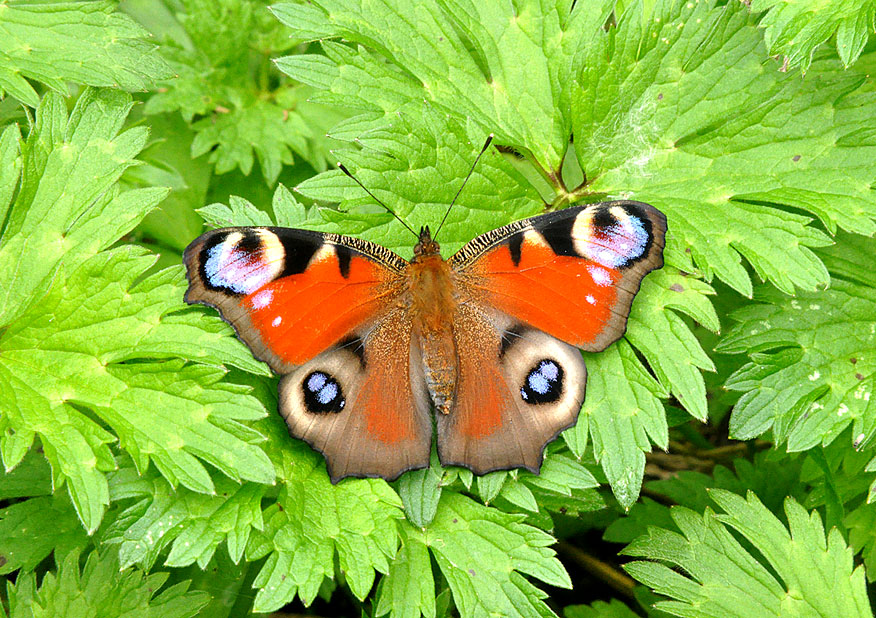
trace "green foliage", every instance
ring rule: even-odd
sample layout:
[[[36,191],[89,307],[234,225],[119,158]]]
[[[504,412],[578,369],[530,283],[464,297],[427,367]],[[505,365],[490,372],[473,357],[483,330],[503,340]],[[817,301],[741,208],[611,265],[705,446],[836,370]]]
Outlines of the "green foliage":
[[[34,573],[20,574],[14,586],[9,584],[8,593],[11,618],[50,618],[58,616],[74,616],[86,618],[105,616],[184,618],[195,616],[208,601],[208,594],[196,591],[189,592],[187,581],[169,586],[158,592],[168,580],[168,574],[159,572],[148,575],[138,571],[119,572],[117,560],[112,551],[100,556],[96,551],[89,554],[80,573],[78,552],[71,552],[58,561],[58,572],[46,575],[37,589]]]
[[[858,0],[832,0],[828,2],[790,2],[786,0],[753,0],[750,6],[752,12],[765,12],[759,24],[764,30],[765,42],[770,54],[783,56],[784,69],[799,66],[805,70],[810,64],[815,49],[834,35],[837,53],[845,66],[849,66],[858,59],[876,25],[876,7],[870,2]]]
[[[271,57],[294,47],[296,43],[269,12],[267,2],[239,0],[185,0],[179,3],[134,2],[129,10],[164,43],[161,48],[162,58],[175,70],[175,76],[162,82],[159,92],[150,96],[145,109],[147,115],[178,110],[196,133],[191,146],[191,157],[196,158],[208,153],[215,172],[221,174],[237,168],[248,176],[257,157],[266,182],[274,185],[284,165],[294,164],[293,152],[319,171],[326,168],[329,146],[323,134],[344,115],[309,102],[313,91],[277,75],[271,64]]]
[[[624,554],[648,558],[654,562],[635,561],[625,566],[632,576],[673,600],[659,602],[657,607],[675,616],[870,616],[863,568],[854,566],[851,552],[838,530],[833,529],[826,535],[818,513],[809,513],[790,497],[785,502],[786,527],[751,492],[746,499],[730,492],[715,489],[710,496],[726,514],[716,514],[709,508],[702,514],[677,506],[670,512],[680,533],[654,527],[626,548]],[[756,557],[732,535],[728,528],[745,538],[760,553]],[[680,567],[687,575],[674,571],[670,566]]]
[[[125,15],[114,11],[114,3],[110,1],[55,3],[26,3],[13,1],[0,4],[0,98],[6,93],[32,107],[37,107],[40,97],[28,79],[39,82],[63,94],[67,92],[67,82],[118,88],[129,91],[141,91],[154,87],[158,80],[171,77],[171,69],[161,58],[155,45],[147,41],[148,33]]]
[[[718,350],[729,353],[746,352],[752,360],[728,378],[727,387],[744,393],[735,407],[730,424],[731,434],[744,440],[771,430],[776,441],[787,441],[789,450],[800,451],[831,442],[850,424],[853,428],[855,448],[871,448],[876,420],[876,399],[870,400],[876,381],[876,289],[865,282],[872,277],[872,266],[854,264],[859,255],[873,255],[876,243],[870,241],[850,247],[838,247],[831,252],[833,261],[845,259],[846,269],[837,273],[829,289],[819,293],[802,293],[791,299],[767,289],[756,299],[764,301],[738,310],[730,316],[738,323],[720,343]]]
[[[0,0],[0,226],[0,573],[7,577],[0,616],[236,616],[322,605],[316,613],[402,617],[549,616],[562,610],[567,617],[871,615],[866,582],[876,580],[876,398],[876,241],[876,101],[872,3],[853,0],[817,2],[624,1],[318,0],[270,5],[262,0],[126,0],[122,3]],[[481,477],[437,462],[396,480],[350,479],[331,485],[321,455],[289,436],[276,410],[276,381],[211,310],[185,306],[181,251],[205,226],[278,225],[358,235],[411,257],[410,233],[345,175],[327,167],[338,160],[410,226],[436,225],[456,197],[440,239],[447,255],[481,232],[548,209],[620,197],[650,202],[668,215],[666,266],[643,280],[624,338],[602,353],[587,354],[588,392],[578,423],[548,447],[541,473],[502,470]],[[481,146],[491,132],[496,137],[457,196]],[[614,587],[587,591],[581,569]],[[637,558],[623,566],[644,588],[621,572],[620,554]],[[569,570],[582,548],[595,554]]]

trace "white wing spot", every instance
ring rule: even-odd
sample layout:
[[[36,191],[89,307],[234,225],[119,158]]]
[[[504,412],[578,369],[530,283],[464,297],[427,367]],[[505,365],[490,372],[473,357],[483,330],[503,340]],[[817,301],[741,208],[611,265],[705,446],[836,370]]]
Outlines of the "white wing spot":
[[[281,316],[276,316],[272,322],[272,326],[274,327],[278,327],[282,322],[282,320]]]
[[[251,301],[251,304],[254,309],[262,309],[268,306],[273,301],[273,290],[268,289],[257,292],[253,297]]]
[[[587,295],[585,298],[586,301],[590,304],[596,304],[596,299],[591,295]]]
[[[602,286],[608,286],[612,284],[612,279],[610,273],[605,269],[598,266],[588,266],[587,269],[596,284]]]

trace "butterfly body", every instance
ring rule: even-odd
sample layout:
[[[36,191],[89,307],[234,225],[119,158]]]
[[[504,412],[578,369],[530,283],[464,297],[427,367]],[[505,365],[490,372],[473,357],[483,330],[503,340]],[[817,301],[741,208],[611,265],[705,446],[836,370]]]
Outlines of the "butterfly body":
[[[407,270],[408,284],[415,350],[421,359],[424,375],[431,399],[437,411],[444,414],[449,413],[456,385],[458,368],[457,353],[451,326],[453,317],[460,299],[460,293],[449,265],[441,256],[439,245],[432,240],[427,227],[420,232],[420,240],[414,250],[414,256]]]
[[[378,476],[391,479],[410,469],[429,466],[433,406],[440,461],[446,465],[463,465],[478,474],[520,466],[538,472],[546,444],[574,422],[584,399],[586,368],[578,348],[599,351],[622,335],[630,305],[644,274],[661,266],[666,218],[646,203],[619,201],[572,208],[517,222],[475,238],[447,260],[427,228],[422,229],[410,262],[382,247],[355,238],[284,228],[227,228],[206,233],[191,244],[184,255],[190,285],[185,300],[215,306],[254,353],[281,374],[279,407],[293,436],[304,439],[325,455],[333,482],[346,476]]]

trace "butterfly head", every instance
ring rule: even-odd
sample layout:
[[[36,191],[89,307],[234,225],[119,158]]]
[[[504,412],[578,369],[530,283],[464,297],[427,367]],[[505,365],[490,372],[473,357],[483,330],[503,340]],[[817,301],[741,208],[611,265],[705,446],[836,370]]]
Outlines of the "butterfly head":
[[[428,226],[423,226],[420,231],[418,243],[414,246],[414,259],[435,255],[440,255],[440,246],[432,237],[431,232]]]

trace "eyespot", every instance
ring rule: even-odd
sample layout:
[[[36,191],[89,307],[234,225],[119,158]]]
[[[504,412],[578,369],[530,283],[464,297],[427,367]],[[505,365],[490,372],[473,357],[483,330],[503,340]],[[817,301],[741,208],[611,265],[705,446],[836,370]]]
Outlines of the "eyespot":
[[[563,382],[564,372],[559,363],[551,359],[544,359],[537,362],[527,375],[520,389],[520,395],[524,402],[533,405],[555,402],[561,397],[563,389]]]
[[[276,278],[280,273],[282,265],[283,248],[276,235],[267,230],[252,228],[243,228],[227,232],[219,232],[212,236],[202,250],[200,267],[202,280],[208,289],[228,294],[246,295],[254,292]],[[267,305],[271,299],[269,295],[254,299],[257,308]]]
[[[302,387],[305,406],[310,413],[339,413],[344,407],[346,402],[340,385],[331,375],[321,371],[314,371],[307,375],[302,383]]]

